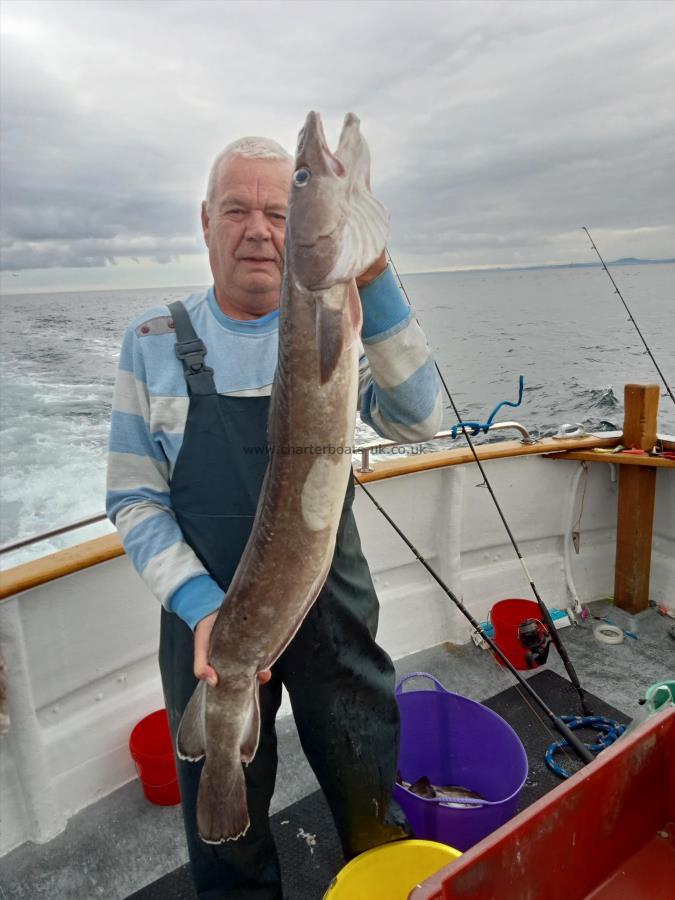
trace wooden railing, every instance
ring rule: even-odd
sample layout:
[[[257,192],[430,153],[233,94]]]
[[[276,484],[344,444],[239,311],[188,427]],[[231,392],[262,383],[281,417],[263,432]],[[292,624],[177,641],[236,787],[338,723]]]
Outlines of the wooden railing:
[[[0,573],[0,601],[35,587],[124,555],[125,551],[117,535],[108,534],[17,566]],[[617,440],[616,435],[606,438],[592,435],[581,439],[563,439],[547,438],[532,444],[524,444],[519,441],[507,441],[476,446],[477,457],[483,461],[574,451],[582,451],[616,446]],[[366,483],[458,465],[473,463],[473,455],[468,447],[447,450],[424,452],[391,460],[377,461],[377,468],[371,472],[354,472],[360,480]],[[668,449],[675,449],[675,442],[663,442]]]

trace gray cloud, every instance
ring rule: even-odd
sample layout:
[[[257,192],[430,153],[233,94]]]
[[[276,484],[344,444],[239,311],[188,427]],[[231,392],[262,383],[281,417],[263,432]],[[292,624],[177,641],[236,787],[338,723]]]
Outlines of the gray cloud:
[[[14,271],[35,268],[70,267],[93,267],[105,264],[115,264],[121,258],[127,258],[137,262],[143,257],[159,263],[167,263],[178,260],[180,256],[196,253],[199,248],[195,239],[176,237],[161,238],[144,236],[131,238],[114,237],[73,239],[62,237],[57,240],[50,239],[21,241],[2,240],[1,245],[6,268]]]
[[[266,133],[291,148],[308,108],[321,109],[331,140],[349,108],[360,114],[373,156],[373,184],[392,214],[391,245],[404,269],[584,260],[588,245],[578,228],[584,223],[597,230],[606,255],[675,256],[672,186],[675,182],[674,6],[661,3],[223,3],[217,2],[55,3],[5,2],[2,50],[2,266],[11,270],[105,265],[121,259],[167,261],[203,252],[197,213],[211,159],[226,142],[244,133]]]
[[[167,183],[178,166],[170,148],[158,145],[131,120],[126,127],[120,121],[120,110],[92,109],[93,99],[86,103],[71,87],[47,68],[40,69],[21,46],[3,42],[2,267],[13,270],[56,267],[90,267],[113,263],[120,257],[140,257],[165,262],[202,250],[197,238],[199,199],[177,179],[175,186]]]

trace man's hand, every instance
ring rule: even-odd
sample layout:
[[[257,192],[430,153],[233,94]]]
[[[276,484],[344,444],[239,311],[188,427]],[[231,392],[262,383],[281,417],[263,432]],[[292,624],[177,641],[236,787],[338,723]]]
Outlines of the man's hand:
[[[202,680],[206,680],[209,685],[215,687],[218,682],[218,676],[215,670],[208,664],[208,658],[210,635],[218,612],[217,610],[199,621],[194,630],[194,673],[197,678]]]
[[[386,252],[384,249],[382,253],[373,264],[356,278],[356,282],[357,288],[362,288],[374,281],[387,267],[387,261]]]
[[[196,626],[194,632],[194,674],[198,679],[207,681],[210,686],[215,687],[218,683],[218,675],[216,671],[208,662],[210,635],[218,613],[217,610],[201,620]],[[271,670],[265,670],[258,673],[258,678],[261,684],[265,684],[272,678]]]

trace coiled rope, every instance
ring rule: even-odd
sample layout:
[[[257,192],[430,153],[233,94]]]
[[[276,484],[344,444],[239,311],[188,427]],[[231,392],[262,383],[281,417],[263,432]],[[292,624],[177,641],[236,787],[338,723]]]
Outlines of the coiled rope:
[[[559,717],[572,731],[581,728],[589,728],[594,729],[603,735],[595,744],[584,744],[590,751],[596,754],[605,749],[613,743],[624,733],[626,726],[608,718],[597,716],[586,716],[586,717],[563,715]],[[555,761],[555,755],[557,751],[562,750],[568,746],[567,740],[561,739],[551,744],[547,749],[545,755],[545,761],[548,768],[561,778],[567,778],[574,774],[565,769]]]

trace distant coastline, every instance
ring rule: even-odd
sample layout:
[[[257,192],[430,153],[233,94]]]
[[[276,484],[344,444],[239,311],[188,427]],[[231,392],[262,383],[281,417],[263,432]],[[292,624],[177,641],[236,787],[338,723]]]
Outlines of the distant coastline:
[[[506,272],[529,271],[556,269],[602,268],[602,264],[598,262],[590,262],[586,263],[563,263],[517,266],[492,266],[472,268],[441,269],[413,272],[401,272],[401,275],[460,274],[466,274],[476,272]],[[675,264],[675,258],[653,259],[630,258],[630,257],[606,262],[609,266]]]
[[[44,287],[22,288],[17,283],[16,290],[8,291],[4,285],[0,292],[0,298],[27,295],[72,294],[96,293],[122,291],[149,291],[164,290],[171,291],[188,290],[192,291],[206,289],[209,283],[187,285],[183,284],[159,285],[132,287],[128,286],[120,287],[103,286],[49,289]],[[542,270],[599,268],[603,266],[598,262],[586,263],[561,263],[515,266],[504,265],[496,266],[436,269],[410,272],[400,271],[400,276],[409,277],[435,275],[507,272],[537,271]],[[653,259],[645,259],[628,257],[607,262],[608,267],[638,265],[675,264],[675,258]]]

